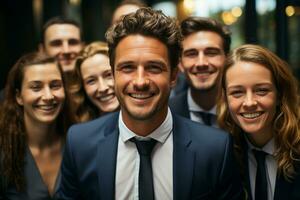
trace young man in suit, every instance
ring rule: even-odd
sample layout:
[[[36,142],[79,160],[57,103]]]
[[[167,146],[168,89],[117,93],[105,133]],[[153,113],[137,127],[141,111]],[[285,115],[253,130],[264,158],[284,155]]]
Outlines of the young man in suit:
[[[82,36],[80,25],[74,20],[61,17],[53,17],[46,22],[43,27],[42,34],[41,42],[39,45],[39,50],[50,56],[57,57],[58,61],[62,67],[63,71],[67,73],[74,70],[76,58],[83,47]]]
[[[195,121],[211,126],[217,127],[216,116],[216,100],[219,89],[219,83],[221,70],[224,66],[225,60],[230,48],[231,39],[229,30],[223,25],[214,19],[198,17],[189,17],[181,22],[181,30],[184,38],[182,42],[182,47],[183,49],[179,65],[180,70],[184,73],[189,85],[187,90],[170,99],[170,104],[171,110],[178,114]]]
[[[181,35],[179,28],[175,20],[166,16],[160,11],[155,11],[150,8],[141,8],[135,13],[128,15],[109,29],[106,35],[109,46],[109,53],[115,84],[115,92],[120,102],[121,112],[110,114],[90,122],[73,126],[69,129],[62,165],[62,173],[60,186],[58,192],[58,199],[103,199],[107,200],[112,199],[171,199],[179,200],[200,199],[242,199],[242,188],[234,158],[231,137],[223,131],[202,125],[172,114],[168,106],[168,100],[171,88],[176,84],[176,69],[181,49],[180,45]]]

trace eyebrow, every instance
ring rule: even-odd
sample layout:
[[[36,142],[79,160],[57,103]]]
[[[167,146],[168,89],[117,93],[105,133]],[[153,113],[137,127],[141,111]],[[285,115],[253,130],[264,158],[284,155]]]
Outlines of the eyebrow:
[[[258,83],[254,85],[255,87],[262,86],[271,86],[274,84],[269,82],[264,82],[262,83]],[[232,86],[227,86],[228,89],[233,88],[241,88],[244,86],[240,85],[230,85]]]

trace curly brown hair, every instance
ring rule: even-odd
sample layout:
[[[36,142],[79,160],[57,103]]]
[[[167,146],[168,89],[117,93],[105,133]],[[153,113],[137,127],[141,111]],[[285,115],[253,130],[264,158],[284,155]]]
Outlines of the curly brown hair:
[[[17,92],[21,90],[22,84],[24,77],[24,71],[27,67],[38,64],[56,63],[61,74],[63,74],[61,68],[55,58],[49,57],[41,53],[33,52],[25,55],[21,57],[11,69],[9,72],[5,88],[4,99],[0,113],[0,132],[1,166],[0,177],[6,179],[8,183],[15,185],[18,191],[23,190],[25,186],[24,167],[24,159],[27,142],[24,120],[24,112],[23,107],[18,104],[16,98]],[[60,113],[57,120],[61,123],[57,123],[57,129],[64,139],[69,125],[68,110],[65,102],[63,109]],[[66,102],[68,97],[67,95],[66,95]]]
[[[122,39],[130,35],[138,34],[155,38],[157,39],[167,46],[170,63],[172,70],[176,68],[178,63],[181,52],[181,45],[182,37],[179,26],[178,22],[174,19],[163,14],[162,11],[157,11],[150,8],[140,8],[134,13],[129,14],[116,23],[111,26],[106,33],[106,39],[108,43],[109,49],[109,53],[110,63],[114,71],[115,51],[118,44]]]
[[[226,95],[226,73],[231,66],[240,61],[255,63],[259,64],[267,68],[271,72],[278,95],[278,104],[273,125],[275,144],[275,156],[278,163],[278,171],[283,174],[286,179],[288,180],[294,177],[297,171],[296,168],[296,164],[299,164],[300,152],[300,109],[299,88],[299,84],[297,80],[293,75],[287,63],[281,59],[269,50],[257,45],[242,45],[231,52],[223,69],[222,82],[222,87],[219,96],[218,107],[217,105],[218,113],[218,122],[220,127],[232,134],[235,139],[236,152],[242,164],[243,136],[243,132],[239,126],[234,121],[230,115]]]

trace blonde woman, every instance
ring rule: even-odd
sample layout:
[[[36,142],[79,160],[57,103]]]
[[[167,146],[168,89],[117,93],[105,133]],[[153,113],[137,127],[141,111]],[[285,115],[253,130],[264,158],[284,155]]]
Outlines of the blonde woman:
[[[116,111],[119,107],[119,103],[115,95],[114,88],[114,83],[113,76],[109,61],[108,52],[108,47],[106,43],[102,42],[93,42],[84,48],[76,62],[76,75],[78,79],[77,83],[70,87],[72,97],[74,104],[73,108],[75,113],[75,121],[82,122],[90,120],[98,117],[106,113]]]

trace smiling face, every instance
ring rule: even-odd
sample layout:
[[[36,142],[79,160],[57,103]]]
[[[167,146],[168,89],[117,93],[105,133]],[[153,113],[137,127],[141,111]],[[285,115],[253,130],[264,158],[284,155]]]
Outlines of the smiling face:
[[[161,123],[167,114],[168,100],[171,87],[175,85],[176,79],[176,71],[171,72],[167,46],[155,38],[138,35],[131,35],[122,39],[116,47],[116,52],[114,69],[115,85],[115,91],[118,97],[121,106],[124,122],[128,124],[136,120],[150,120],[154,119],[157,123]],[[157,124],[149,123],[149,126],[156,126]]]
[[[82,64],[80,70],[81,68],[81,73],[83,81],[84,88],[88,97],[93,104],[98,108],[100,112],[111,112],[117,109],[119,105],[119,103],[115,95],[114,88],[114,82],[112,74],[108,56],[101,54],[96,54],[91,57],[87,58]]]
[[[200,31],[189,35],[185,37],[182,43],[183,48],[183,52],[181,58],[181,62],[179,66],[182,72],[184,72],[191,85],[194,89],[203,91],[210,90],[216,88],[220,75],[221,68],[224,66],[225,60],[225,54],[223,48],[223,41],[221,36],[214,32],[208,31]]]
[[[70,71],[74,69],[75,65],[76,58],[78,54],[81,50],[83,45],[82,44],[79,28],[74,25],[70,24],[56,24],[49,26],[45,32],[44,50],[47,55],[52,56],[56,56],[58,59],[64,71]]]
[[[58,67],[55,63],[49,63],[45,64],[40,64],[28,66],[24,69],[24,76],[22,84],[21,91],[17,92],[16,100],[20,106],[23,106],[24,112],[24,116],[25,124],[29,123],[32,124],[50,124],[54,123],[57,118],[63,107],[64,102],[65,98],[65,94],[61,74]]]
[[[229,109],[232,117],[235,122],[239,126],[247,133],[249,134],[251,140],[257,145],[262,146],[268,142],[272,137],[273,132],[272,127],[276,112],[277,98],[277,92],[272,77],[271,71],[259,64],[248,62],[239,61],[229,68],[226,73],[226,93]]]

